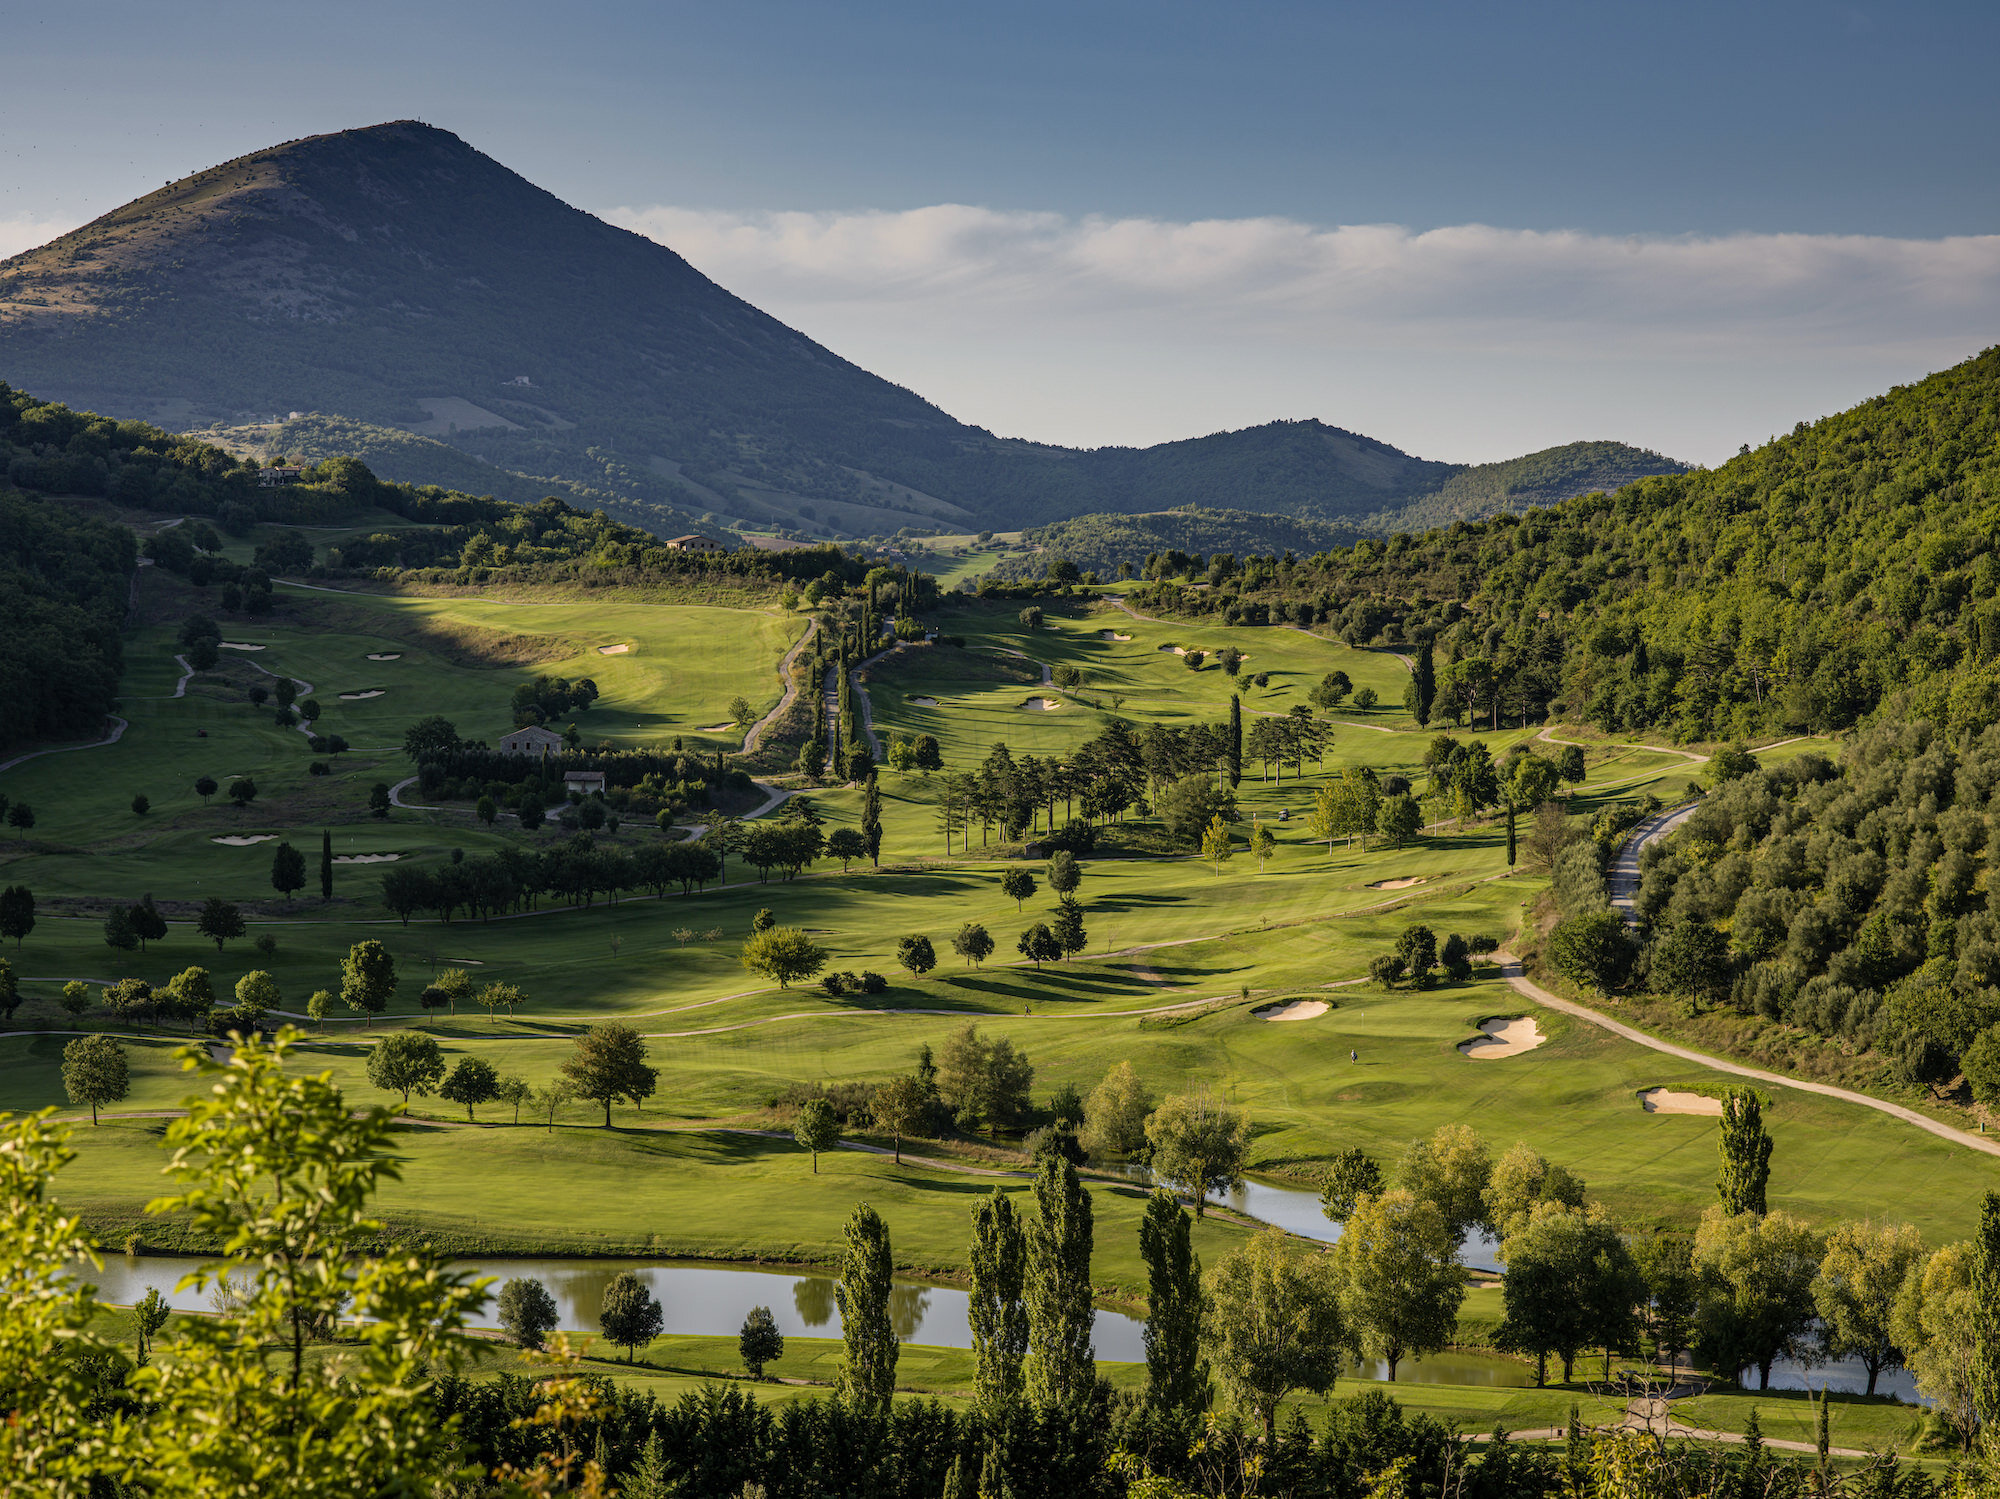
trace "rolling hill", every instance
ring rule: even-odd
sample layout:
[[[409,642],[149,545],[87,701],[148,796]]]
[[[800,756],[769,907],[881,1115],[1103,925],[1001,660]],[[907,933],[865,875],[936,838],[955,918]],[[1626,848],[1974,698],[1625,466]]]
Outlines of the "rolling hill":
[[[843,535],[1032,524],[1094,512],[1139,513],[1193,504],[1282,514],[1376,531],[1427,496],[1471,514],[1509,505],[1476,475],[1316,421],[1282,422],[1147,448],[1070,449],[999,438],[850,363],[716,285],[671,250],[571,207],[445,131],[405,120],[289,142],[186,177],[0,266],[0,378],[77,406],[181,429],[256,426],[282,451],[325,436],[324,421],[339,420],[356,456],[402,479],[476,483],[452,451],[538,487],[588,492],[639,525],[688,526],[695,516]],[[1540,475],[1537,504],[1682,466],[1622,444],[1580,444],[1586,459]],[[295,439],[285,424],[311,414],[323,425]],[[495,473],[492,491],[526,492]],[[414,448],[403,434],[436,439],[435,448]]]

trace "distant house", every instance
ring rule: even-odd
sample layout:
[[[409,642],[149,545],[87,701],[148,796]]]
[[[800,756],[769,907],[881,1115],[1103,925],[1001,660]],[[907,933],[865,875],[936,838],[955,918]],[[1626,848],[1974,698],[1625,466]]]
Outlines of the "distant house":
[[[260,468],[258,472],[260,485],[266,487],[295,484],[299,482],[304,471],[303,466],[273,466]]]
[[[703,536],[690,534],[668,540],[665,545],[672,550],[702,553],[724,552],[726,548],[719,543]]]
[[[540,757],[548,753],[561,751],[564,747],[563,735],[543,726],[530,726],[515,730],[499,739],[499,749],[504,754]]]
[[[607,785],[606,774],[599,771],[571,770],[564,773],[564,791],[573,791],[585,796],[595,793],[601,795],[605,792]]]

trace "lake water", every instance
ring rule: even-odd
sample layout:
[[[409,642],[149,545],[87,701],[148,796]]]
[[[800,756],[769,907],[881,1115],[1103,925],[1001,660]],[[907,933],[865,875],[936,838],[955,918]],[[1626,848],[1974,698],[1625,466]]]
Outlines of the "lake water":
[[[1209,1201],[1308,1239],[1325,1243],[1336,1242],[1342,1235],[1342,1225],[1326,1219],[1317,1192],[1248,1179],[1240,1186],[1224,1194],[1211,1194]],[[1497,1242],[1474,1229],[1459,1254],[1460,1262],[1470,1268],[1498,1272]],[[1125,1171],[1133,1180],[1150,1183],[1153,1179],[1145,1166],[1130,1166]]]
[[[628,1270],[640,1277],[663,1306],[666,1333],[734,1337],[752,1306],[768,1306],[782,1334],[834,1339],[841,1331],[833,1278],[818,1273],[654,1261],[525,1259],[461,1261],[453,1267],[496,1279],[494,1291],[509,1278],[539,1279],[557,1302],[562,1329],[595,1334],[603,1289],[615,1275]],[[900,1341],[957,1348],[971,1347],[966,1292],[899,1280],[892,1291],[890,1315]],[[200,1262],[188,1259],[111,1255],[100,1273],[89,1274],[104,1301],[129,1306],[154,1286],[179,1310],[210,1310],[202,1293],[176,1291],[174,1283]],[[1406,1360],[1398,1370],[1400,1382],[1516,1386],[1529,1383],[1530,1371],[1513,1361],[1472,1354],[1445,1353],[1426,1360]],[[1095,1313],[1095,1356],[1108,1361],[1143,1362],[1142,1321],[1102,1308]],[[1370,1360],[1349,1368],[1349,1377],[1385,1379],[1387,1369]]]

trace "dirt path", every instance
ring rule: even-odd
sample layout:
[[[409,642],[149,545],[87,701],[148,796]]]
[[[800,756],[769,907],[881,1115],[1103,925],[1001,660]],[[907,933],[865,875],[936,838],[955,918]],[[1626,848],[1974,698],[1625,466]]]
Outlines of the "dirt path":
[[[767,729],[781,717],[796,701],[798,690],[792,669],[799,656],[813,639],[819,623],[815,618],[808,621],[808,629],[780,660],[778,671],[783,691],[779,703],[768,713],[749,727],[745,732],[741,752],[748,755],[757,749]]]
[[[0,772],[40,756],[108,746],[119,741],[129,725],[127,720],[116,715],[107,715],[107,732],[100,739],[86,743],[53,747],[24,753],[0,763]]]
[[[1515,991],[1543,1006],[1600,1027],[1651,1050],[1719,1072],[1777,1086],[1807,1092],[1874,1110],[1919,1128],[1950,1143],[1993,1156],[2000,1156],[2000,1142],[1959,1130],[1906,1107],[1832,1085],[1803,1080],[1726,1061],[1658,1039],[1582,1005],[1558,997],[1524,977],[1519,960],[1508,954],[1496,953],[1503,976]]]

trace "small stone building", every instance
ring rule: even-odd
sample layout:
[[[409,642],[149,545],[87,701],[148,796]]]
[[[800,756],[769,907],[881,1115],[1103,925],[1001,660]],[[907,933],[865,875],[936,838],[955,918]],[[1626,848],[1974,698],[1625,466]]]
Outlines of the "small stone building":
[[[559,753],[564,747],[563,735],[542,726],[536,725],[517,729],[501,737],[499,741],[499,749],[503,754],[540,757],[548,753]]]

